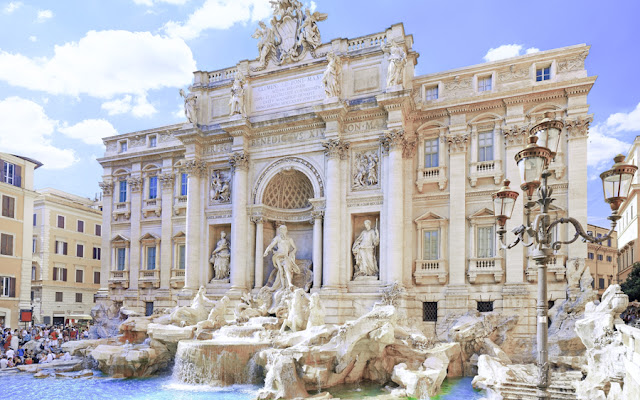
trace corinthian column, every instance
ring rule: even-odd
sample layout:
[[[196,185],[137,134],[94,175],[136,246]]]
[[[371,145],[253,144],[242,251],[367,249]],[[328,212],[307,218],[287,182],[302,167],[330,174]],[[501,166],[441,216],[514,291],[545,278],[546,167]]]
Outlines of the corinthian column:
[[[264,281],[264,259],[263,255],[264,249],[264,240],[263,236],[264,220],[262,217],[256,217],[251,219],[256,224],[255,235],[255,269],[254,273],[255,279],[254,288],[259,289],[263,287]]]
[[[322,281],[322,259],[323,255],[322,253],[323,249],[322,228],[322,219],[324,212],[322,211],[313,211],[312,216],[313,218],[311,222],[313,225],[313,265],[313,287],[315,290],[320,289]]]
[[[323,143],[327,160],[326,187],[326,207],[325,211],[326,219],[324,225],[323,274],[323,286],[329,288],[336,289],[340,287],[340,255],[339,250],[341,247],[340,239],[341,213],[341,200],[340,196],[341,190],[341,162],[346,158],[349,145],[350,144],[340,139],[331,139]]]
[[[186,250],[185,289],[195,289],[199,286],[200,240],[200,227],[203,222],[203,210],[201,202],[201,178],[206,170],[206,163],[198,160],[190,160],[186,162],[186,170],[188,174],[188,186],[187,201],[186,224]]]
[[[111,259],[111,242],[112,234],[111,227],[113,203],[113,194],[114,182],[110,180],[107,180],[99,184],[103,192],[103,198],[102,196],[103,206],[102,221],[101,244],[102,251],[101,258],[100,288],[98,292],[98,296],[106,299],[109,290],[108,285],[108,281],[110,277],[111,268],[112,264]]]
[[[244,152],[237,152],[230,155],[229,161],[232,167],[233,175],[232,198],[232,215],[231,238],[231,262],[230,267],[231,276],[230,281],[232,290],[245,291],[248,285],[247,278],[247,257],[248,251],[247,247],[248,239],[247,187],[248,183],[247,180],[249,164],[249,160],[248,155]]]
[[[447,138],[449,146],[450,160],[449,159],[450,171],[450,179],[449,188],[450,192],[449,213],[450,222],[449,237],[452,243],[460,243],[460,246],[449,246],[449,285],[464,285],[466,281],[465,277],[467,265],[465,244],[467,240],[466,205],[466,197],[465,197],[467,173],[467,150],[470,135],[467,132],[451,135]]]

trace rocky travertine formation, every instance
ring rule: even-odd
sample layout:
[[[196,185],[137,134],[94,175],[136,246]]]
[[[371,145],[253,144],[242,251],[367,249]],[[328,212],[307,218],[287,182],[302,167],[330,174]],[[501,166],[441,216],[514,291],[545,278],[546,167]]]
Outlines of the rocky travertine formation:
[[[628,296],[622,292],[619,285],[611,285],[605,292],[600,303],[589,302],[586,307],[583,319],[576,322],[575,330],[586,348],[586,378],[575,383],[577,398],[587,400],[615,400],[622,399],[621,385],[625,377],[624,360],[626,350],[622,342],[622,336],[615,328],[615,324],[621,324],[620,313],[624,311],[628,304]]]
[[[171,360],[171,356],[166,346],[157,341],[152,340],[149,345],[132,345],[128,343],[122,346],[106,345],[100,345],[91,351],[91,357],[98,362],[98,368],[104,373],[114,377],[128,378],[131,377],[147,377],[152,375],[158,371],[166,368]]]

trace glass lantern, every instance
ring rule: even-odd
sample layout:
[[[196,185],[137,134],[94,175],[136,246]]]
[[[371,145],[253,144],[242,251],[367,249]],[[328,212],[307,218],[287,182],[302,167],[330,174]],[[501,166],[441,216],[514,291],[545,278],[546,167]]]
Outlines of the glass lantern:
[[[521,188],[527,195],[530,200],[534,191],[540,186],[542,173],[549,163],[552,157],[551,150],[546,147],[536,145],[538,137],[534,135],[530,135],[527,147],[516,154],[515,159],[519,169],[522,183]]]
[[[515,203],[519,195],[516,191],[511,190],[509,186],[510,182],[509,180],[504,180],[503,187],[492,195],[494,210],[494,214],[500,227],[504,228],[507,220],[511,218]]]
[[[611,169],[600,174],[603,185],[603,190],[605,198],[605,202],[609,204],[614,214],[616,214],[620,206],[627,199],[631,186],[631,182],[638,167],[634,165],[624,163],[625,156],[620,154],[613,158],[615,163]]]
[[[552,119],[554,113],[545,113],[545,118],[538,124],[531,128],[530,135],[534,135],[538,137],[537,145],[539,146],[548,148],[551,152],[552,159],[554,158],[558,149],[562,130],[564,125],[561,121]]]

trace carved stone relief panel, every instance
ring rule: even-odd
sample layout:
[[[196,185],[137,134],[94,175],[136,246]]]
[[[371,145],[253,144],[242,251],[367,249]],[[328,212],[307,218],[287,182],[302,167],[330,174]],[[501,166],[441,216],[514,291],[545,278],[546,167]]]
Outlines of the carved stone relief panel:
[[[352,159],[351,178],[351,184],[352,190],[365,190],[379,187],[380,175],[380,159],[379,148],[378,148],[356,151]]]
[[[210,174],[209,185],[209,205],[228,203],[231,201],[231,173],[230,169],[212,170]]]
[[[354,93],[359,93],[374,90],[379,88],[380,79],[379,74],[379,66],[375,66],[354,71]]]

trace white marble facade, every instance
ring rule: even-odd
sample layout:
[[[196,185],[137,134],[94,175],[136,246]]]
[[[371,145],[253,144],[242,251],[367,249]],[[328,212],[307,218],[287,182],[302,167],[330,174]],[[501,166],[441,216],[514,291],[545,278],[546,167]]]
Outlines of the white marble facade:
[[[429,75],[413,76],[419,55],[412,49],[413,39],[399,23],[382,32],[354,39],[336,39],[319,45],[316,21],[305,21],[303,13],[299,24],[313,26],[313,40],[302,43],[295,54],[269,43],[269,30],[279,27],[280,14],[271,29],[263,24],[257,33],[261,53],[224,71],[195,71],[187,103],[190,122],[105,138],[106,151],[103,159],[104,221],[101,295],[143,312],[150,302],[157,308],[185,304],[203,284],[210,296],[238,300],[244,291],[258,290],[269,281],[273,270],[271,258],[262,255],[283,223],[297,246],[296,260],[307,260],[313,272],[311,291],[319,293],[329,323],[343,322],[366,313],[384,288],[398,281],[405,289],[400,308],[427,331],[435,329],[434,321],[423,321],[423,303],[437,303],[438,320],[476,308],[478,302],[493,302],[493,309],[520,315],[516,335],[529,336],[535,332],[535,280],[527,279],[531,263],[522,247],[505,252],[497,250],[491,195],[507,177],[517,189],[519,177],[513,157],[524,146],[525,132],[548,110],[566,123],[561,148],[552,166],[551,184],[557,197],[554,212],[586,222],[587,140],[589,121],[587,95],[595,80],[583,68],[589,46],[577,45]],[[365,219],[379,232],[379,243],[373,250],[379,271],[366,279],[354,279],[356,263],[352,246],[363,230]],[[550,301],[565,297],[565,262],[584,262],[587,245],[577,242],[560,251],[550,269]],[[210,258],[224,230],[230,247],[229,280],[215,280]],[[155,271],[147,270],[148,235],[153,235],[157,258]],[[521,195],[507,230],[523,223],[523,200]],[[549,79],[536,82],[536,70],[548,68]],[[242,86],[242,105],[232,98]],[[561,228],[560,237],[570,235]]]

